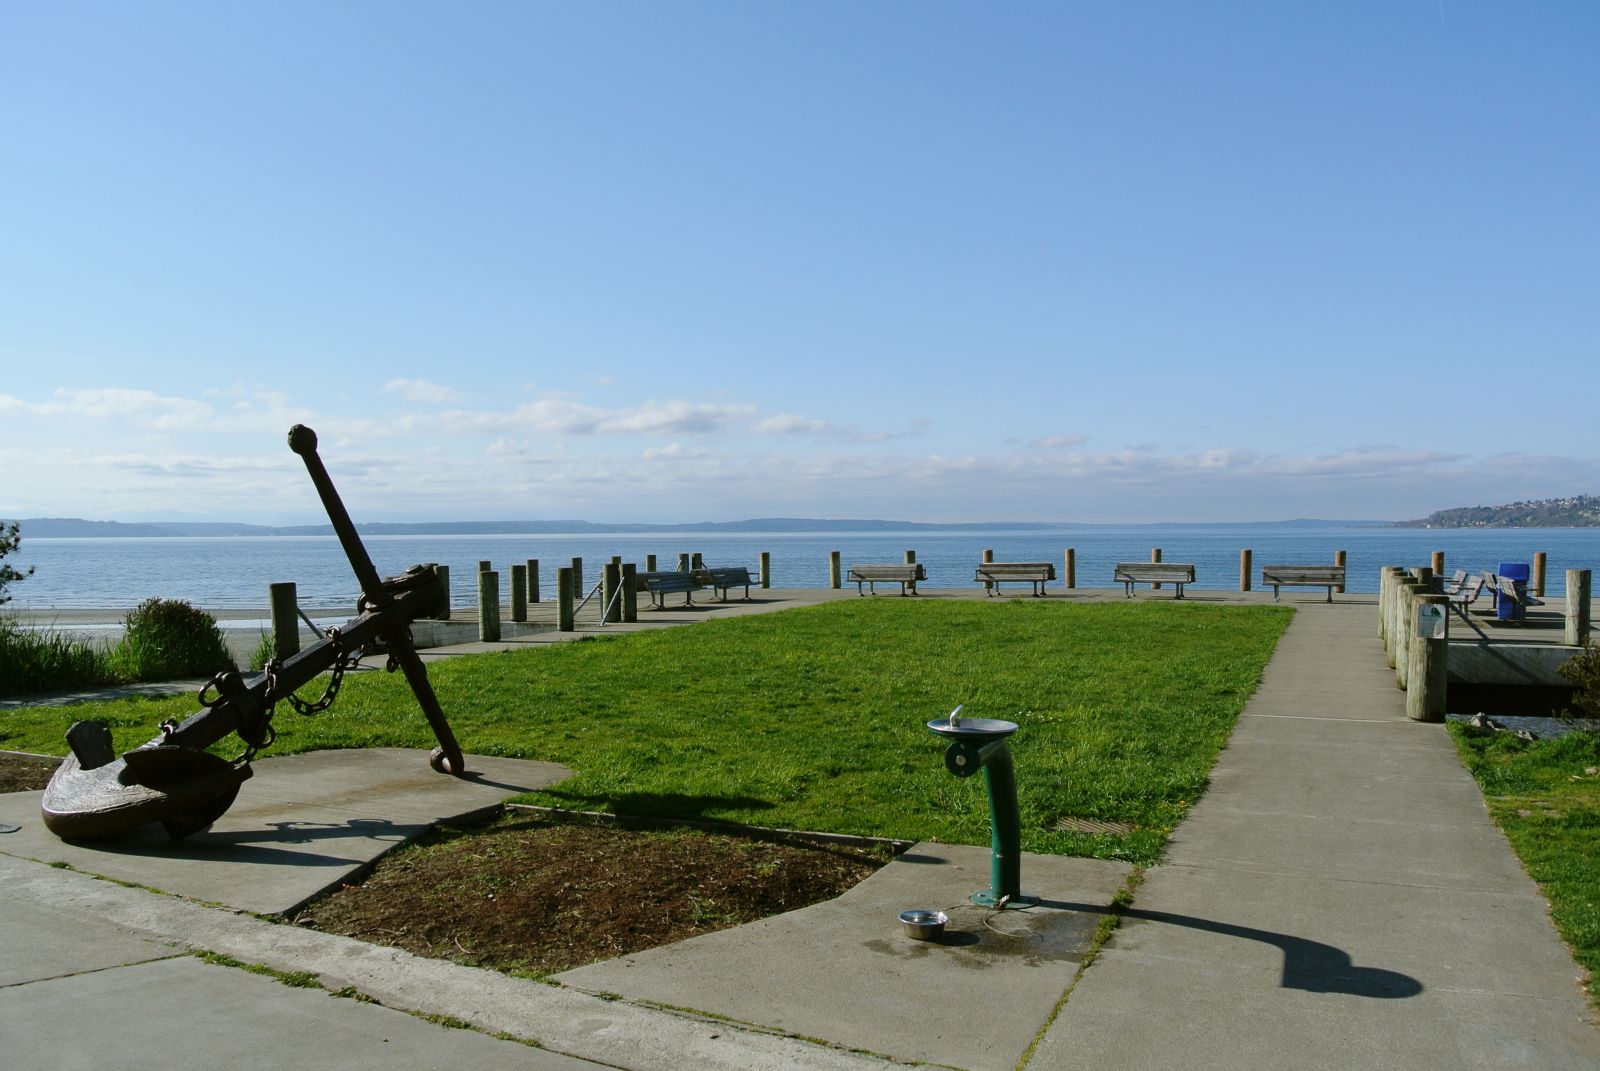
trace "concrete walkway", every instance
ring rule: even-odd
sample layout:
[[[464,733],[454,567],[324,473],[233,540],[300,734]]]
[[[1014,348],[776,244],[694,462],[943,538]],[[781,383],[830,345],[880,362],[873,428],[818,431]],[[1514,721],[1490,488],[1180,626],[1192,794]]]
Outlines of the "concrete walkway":
[[[1576,967],[1549,922],[1547,905],[1494,825],[1442,726],[1410,723],[1381,651],[1371,606],[1301,607],[1213,773],[1211,787],[1173,837],[1164,863],[1148,870],[1127,918],[1081,982],[1029,1065],[1031,1069],[1295,1068],[1588,1069],[1600,1068],[1600,1038],[1575,979]]]
[[[1023,887],[1046,901],[1036,910],[993,914],[968,906],[965,894],[987,884],[987,849],[921,844],[838,901],[566,974],[554,985],[511,978],[250,916],[304,898],[306,870],[323,884],[362,865],[361,841],[392,841],[432,817],[464,812],[560,771],[504,760],[477,783],[441,779],[415,808],[384,800],[391,759],[424,770],[421,754],[328,753],[261,762],[317,764],[305,777],[327,789],[290,792],[299,775],[247,781],[263,810],[230,814],[265,835],[219,829],[170,854],[142,844],[115,851],[68,848],[35,831],[38,792],[0,796],[0,818],[26,827],[0,841],[0,1025],[9,1067],[197,1068],[236,1063],[399,1068],[879,1068],[903,1060],[989,1071],[1084,1068],[1597,1068],[1600,1038],[1540,896],[1493,825],[1441,726],[1409,723],[1378,644],[1371,599],[1301,605],[1199,803],[1174,836],[1165,863],[1148,870],[1120,927],[1087,971],[1077,971],[1092,933],[1132,868],[1095,860],[1025,857]],[[952,909],[951,930],[940,943],[915,943],[899,932],[893,915],[911,905]],[[326,990],[298,989],[189,955],[197,949],[316,978]],[[375,1005],[330,995],[345,986],[379,1000]],[[99,880],[82,871],[112,875],[175,895]],[[418,1015],[469,1022],[477,1031],[452,1030]]]

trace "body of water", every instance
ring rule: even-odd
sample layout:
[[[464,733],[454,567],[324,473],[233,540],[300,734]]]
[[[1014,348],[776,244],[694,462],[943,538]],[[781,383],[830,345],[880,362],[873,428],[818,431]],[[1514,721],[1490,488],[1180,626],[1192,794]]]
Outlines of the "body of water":
[[[1348,552],[1348,591],[1375,592],[1382,565],[1425,565],[1436,549],[1445,552],[1447,569],[1494,570],[1502,562],[1530,562],[1535,551],[1547,552],[1547,593],[1561,595],[1566,568],[1600,569],[1600,529],[1500,529],[1442,530],[1264,526],[1146,526],[944,532],[856,533],[714,533],[364,537],[368,551],[381,574],[394,575],[421,561],[449,565],[455,606],[475,604],[477,563],[487,558],[501,574],[502,595],[508,590],[509,566],[538,558],[545,597],[554,595],[556,568],[582,556],[589,581],[613,554],[640,564],[653,552],[660,568],[674,568],[678,553],[701,553],[708,565],[746,565],[755,573],[761,551],[771,553],[772,585],[779,588],[819,588],[828,585],[828,553],[839,550],[844,571],[856,563],[899,562],[910,548],[929,571],[928,587],[969,587],[983,550],[992,548],[998,561],[1052,561],[1061,574],[1064,549],[1075,548],[1079,587],[1110,587],[1116,561],[1148,561],[1152,547],[1162,548],[1164,560],[1196,565],[1196,588],[1236,590],[1240,549],[1252,549],[1257,587],[1261,565],[1332,563],[1336,550]],[[34,575],[10,587],[13,609],[131,608],[150,596],[182,599],[211,610],[266,607],[271,582],[293,581],[306,608],[343,610],[354,606],[359,587],[335,537],[241,537],[120,539],[27,539],[26,533],[12,564],[37,567]]]

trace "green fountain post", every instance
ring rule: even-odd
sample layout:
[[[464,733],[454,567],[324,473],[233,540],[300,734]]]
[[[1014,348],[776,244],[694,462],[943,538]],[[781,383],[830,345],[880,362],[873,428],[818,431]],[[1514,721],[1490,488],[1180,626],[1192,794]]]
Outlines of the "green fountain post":
[[[1007,739],[1018,729],[1016,723],[994,719],[958,718],[953,714],[950,718],[930,721],[927,726],[935,734],[952,740],[945,754],[945,764],[950,772],[960,778],[970,777],[981,769],[984,773],[991,817],[991,883],[989,888],[971,894],[971,901],[981,906],[1005,909],[1028,907],[1037,903],[1039,898],[1022,893],[1020,884],[1021,826],[1013,763]]]

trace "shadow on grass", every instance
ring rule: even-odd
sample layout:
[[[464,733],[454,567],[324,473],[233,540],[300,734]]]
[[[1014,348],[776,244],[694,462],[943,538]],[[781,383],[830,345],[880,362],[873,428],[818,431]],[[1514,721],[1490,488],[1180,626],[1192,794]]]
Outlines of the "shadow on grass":
[[[754,797],[715,795],[693,795],[669,793],[632,792],[609,796],[602,794],[581,794],[550,788],[543,790],[544,795],[560,798],[581,809],[606,809],[617,815],[650,818],[729,821],[719,815],[732,811],[772,810],[775,805],[770,801]]]

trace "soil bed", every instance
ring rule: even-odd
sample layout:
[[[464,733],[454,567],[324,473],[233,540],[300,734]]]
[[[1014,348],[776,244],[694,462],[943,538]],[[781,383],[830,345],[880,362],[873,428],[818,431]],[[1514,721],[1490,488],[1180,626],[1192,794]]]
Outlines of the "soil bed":
[[[345,887],[298,913],[293,922],[431,957],[520,974],[543,975],[737,925],[832,898],[854,886],[887,861],[888,850],[776,841],[700,831],[625,829],[513,810],[486,825],[465,829],[442,828],[382,860],[363,884]]]
[[[41,790],[46,786],[50,777],[62,761],[58,758],[28,755],[12,752],[0,752],[0,792],[11,792]]]
[[[783,841],[693,830],[630,829],[515,809],[486,824],[465,828],[440,828],[380,861],[365,882],[345,887],[300,911],[292,922],[422,955],[520,974],[543,975],[751,921],[836,897],[881,867],[889,857],[888,849]],[[41,790],[61,760],[0,751],[0,792]]]

